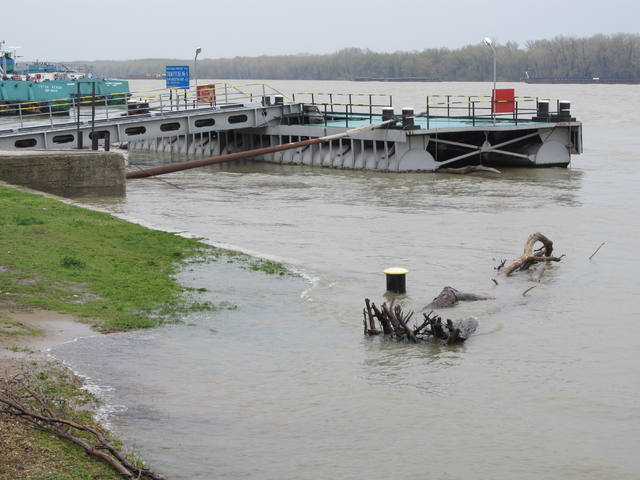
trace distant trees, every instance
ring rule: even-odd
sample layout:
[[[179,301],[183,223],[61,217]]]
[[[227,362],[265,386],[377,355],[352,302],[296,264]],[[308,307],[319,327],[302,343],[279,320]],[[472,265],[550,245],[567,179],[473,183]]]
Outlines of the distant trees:
[[[445,81],[489,81],[493,74],[493,53],[482,43],[453,50],[446,48],[434,48],[411,52],[377,53],[368,49],[346,48],[331,54],[319,55],[308,54],[210,59],[198,60],[198,78],[338,80],[359,77],[432,77]],[[548,40],[529,40],[522,49],[517,43],[495,44],[498,62],[498,80],[503,81],[516,81],[525,76],[525,72],[537,77],[640,77],[640,35],[619,33],[612,35],[599,34],[589,38],[558,36]],[[96,74],[107,77],[117,77],[148,74],[164,74],[166,65],[192,65],[192,61],[173,59],[144,59],[125,61],[95,61],[92,68]]]

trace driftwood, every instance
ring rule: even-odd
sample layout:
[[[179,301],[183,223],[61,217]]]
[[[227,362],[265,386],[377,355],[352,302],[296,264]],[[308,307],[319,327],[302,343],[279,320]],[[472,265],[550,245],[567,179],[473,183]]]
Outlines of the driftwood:
[[[411,328],[408,323],[414,312],[405,315],[400,306],[394,306],[394,299],[388,307],[385,303],[379,308],[368,299],[364,299],[366,307],[363,311],[364,319],[364,332],[366,336],[384,335],[406,343],[417,343],[427,340],[431,337],[447,345],[463,342],[475,331],[478,325],[478,320],[473,317],[453,320],[447,319],[444,323],[440,316],[432,315],[433,311],[423,314],[424,320],[420,326],[415,325]],[[381,329],[376,328],[376,319],[380,325]]]
[[[445,308],[451,307],[460,301],[470,301],[491,300],[496,298],[492,296],[483,294],[476,294],[461,292],[451,287],[447,286],[443,288],[442,292],[427,305],[421,309],[419,313],[422,313],[429,310]]]
[[[12,379],[0,379],[0,413],[12,415],[35,427],[62,437],[83,448],[88,454],[100,459],[110,465],[117,473],[117,478],[130,479],[141,479],[164,480],[164,478],[147,469],[138,466],[131,462],[107,440],[105,436],[97,427],[81,424],[62,418],[60,413],[55,414],[53,404],[57,410],[61,410],[60,405],[67,403],[59,398],[48,398],[36,388],[31,386],[25,377],[17,376]],[[78,435],[78,431],[88,434],[93,441]]]
[[[533,281],[540,282],[541,277],[544,272],[545,271],[548,264],[547,262],[542,262],[535,268],[532,274],[531,279]]]
[[[488,167],[481,165],[468,165],[468,166],[457,168],[440,168],[436,170],[436,173],[466,174],[478,171],[487,171],[497,173],[501,173],[500,171],[494,168]]]
[[[605,243],[603,242],[589,258],[590,261],[594,256],[595,256]]]
[[[564,255],[557,257],[552,257],[553,247],[553,242],[540,233],[535,233],[530,235],[525,244],[523,254],[508,265],[504,266],[506,262],[503,262],[498,268],[500,277],[506,277],[517,270],[525,270],[534,264],[541,262],[559,262]],[[538,250],[534,251],[533,248],[537,242],[540,242],[544,245]],[[538,282],[542,272],[537,277]]]
[[[430,337],[440,340],[447,344],[458,342],[464,342],[468,337],[478,326],[478,320],[472,317],[453,320],[448,319],[444,323],[441,317],[433,314],[433,310],[451,307],[461,301],[474,301],[495,299],[487,294],[476,294],[461,292],[449,286],[443,288],[442,292],[427,305],[417,313],[423,315],[425,321],[419,326],[409,327],[409,321],[412,317],[414,312],[405,315],[400,306],[394,306],[394,301],[388,306],[384,302],[380,308],[365,298],[366,307],[363,311],[364,321],[364,334],[370,336],[381,335],[390,336],[400,341],[417,343]],[[500,276],[506,277],[517,270],[525,270],[533,265],[537,265],[531,277],[533,281],[539,282],[541,277],[549,262],[559,262],[564,255],[557,257],[551,256],[553,251],[553,242],[539,232],[529,236],[525,244],[523,254],[506,266],[506,259],[497,267]],[[542,247],[534,252],[534,247],[538,242],[542,243]],[[524,291],[522,296],[526,295],[534,286]],[[496,280],[492,279],[495,285],[499,285]],[[380,327],[376,327],[376,320]]]

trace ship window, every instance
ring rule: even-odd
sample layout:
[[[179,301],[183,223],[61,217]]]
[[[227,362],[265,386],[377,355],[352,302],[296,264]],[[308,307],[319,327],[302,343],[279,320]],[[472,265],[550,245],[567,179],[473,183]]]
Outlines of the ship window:
[[[110,132],[107,130],[102,130],[104,131],[99,131],[95,132],[97,135],[98,139],[102,139],[109,138],[110,136]],[[92,132],[90,133],[89,134],[89,139],[93,139],[93,132]]]
[[[37,140],[32,138],[32,139],[19,140],[14,143],[15,147],[18,148],[24,148],[35,147],[37,144]]]
[[[247,121],[248,119],[247,115],[242,114],[244,115],[237,115],[229,117],[228,121],[230,124],[243,123]]]
[[[209,119],[204,119],[196,120],[194,124],[196,128],[200,128],[207,127],[215,125],[215,119],[211,118],[207,118]]]
[[[175,131],[180,129],[180,123],[177,122],[162,124],[159,129],[163,132],[171,131]]]
[[[69,134],[67,135],[62,135],[54,136],[52,140],[53,142],[57,144],[70,143],[74,141],[74,135]]]
[[[125,134],[131,136],[143,134],[146,132],[146,128],[142,126],[138,127],[130,127],[125,130]]]

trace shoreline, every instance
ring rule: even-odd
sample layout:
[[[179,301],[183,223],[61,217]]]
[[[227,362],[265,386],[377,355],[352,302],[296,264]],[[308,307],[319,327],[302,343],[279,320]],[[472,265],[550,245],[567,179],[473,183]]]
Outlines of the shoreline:
[[[6,332],[22,332],[18,334],[0,337],[0,376],[9,377],[19,373],[21,363],[34,357],[43,358],[52,346],[72,342],[82,337],[101,335],[88,324],[82,322],[72,315],[43,310],[29,310],[17,311],[13,309],[9,311],[0,308],[0,327]],[[36,329],[39,333],[29,333],[31,329]],[[12,322],[7,324],[6,320]]]
[[[0,181],[2,187],[48,199],[41,210],[52,212],[50,224],[40,215],[27,225],[44,225],[36,233],[47,232],[48,225],[61,230],[60,238],[72,244],[83,240],[106,258],[121,256],[139,262],[139,270],[145,271],[145,265],[157,272],[154,278],[128,271],[123,273],[138,280],[133,294],[127,290],[102,306],[111,316],[100,316],[102,310],[80,307],[67,310],[44,295],[42,302],[18,303],[24,291],[28,291],[40,280],[52,291],[59,287],[51,287],[51,280],[37,273],[42,266],[53,279],[61,278],[65,288],[63,302],[73,304],[92,294],[86,291],[93,278],[78,278],[79,272],[65,273],[56,278],[57,269],[70,268],[63,261],[50,266],[47,258],[29,262],[34,255],[44,252],[41,246],[32,251],[25,250],[30,243],[22,236],[16,236],[15,228],[5,233],[14,247],[2,255],[7,264],[0,264],[0,270],[9,280],[0,293],[0,379],[21,381],[23,376],[50,382],[63,391],[71,380],[71,393],[65,392],[62,396],[78,394],[85,380],[50,354],[52,346],[71,343],[80,338],[109,334],[100,331],[118,331],[120,325],[136,330],[153,324],[114,314],[115,310],[138,308],[145,312],[171,295],[177,295],[168,280],[174,281],[172,269],[159,270],[163,264],[175,264],[175,259],[184,255],[212,255],[215,262],[218,258],[215,249],[223,250],[236,261],[242,260],[244,267],[270,274],[283,275],[284,267],[278,264],[287,260],[230,245],[217,244],[185,230],[156,224],[97,206],[83,203],[82,199],[69,199]],[[38,431],[8,415],[0,415],[0,450],[6,448],[17,453],[0,460],[0,479],[7,472],[35,472],[36,478],[44,472],[64,472],[67,464],[89,472],[101,472],[105,465],[87,457],[85,452],[76,448],[69,449],[64,440],[41,437]],[[101,215],[79,214],[78,226],[84,228],[71,238],[67,225],[70,221],[56,212],[57,208],[66,212],[68,207],[52,207],[51,200],[87,211],[99,212],[113,218],[103,220]],[[94,246],[95,229],[85,233],[93,223],[104,229],[97,218],[117,232],[112,243],[124,246],[123,250],[116,252]],[[99,279],[117,283],[124,274],[113,274],[119,270],[98,258],[94,263],[96,271],[107,272]],[[144,263],[139,258],[146,258],[149,244],[159,249],[163,256]],[[7,224],[24,225],[11,217],[13,206],[9,204],[5,213]],[[143,237],[133,245],[121,242],[125,234]],[[33,210],[22,208],[19,214],[29,220]],[[167,275],[167,283],[155,282],[155,277]],[[12,288],[12,276],[17,277],[16,283],[20,288]],[[101,420],[91,417],[107,430],[108,426]],[[158,298],[157,291],[166,292],[167,297]],[[31,449],[36,444],[48,453]],[[27,458],[24,452],[33,450],[34,456]],[[84,415],[84,410],[76,410],[73,414]],[[58,230],[51,230],[50,236],[58,235]],[[144,282],[145,289],[140,292],[140,282]],[[109,297],[112,292],[101,285]],[[149,293],[149,285],[158,287]],[[82,267],[85,260],[78,254]],[[179,289],[181,297],[187,290]],[[58,366],[66,372],[59,374]],[[155,235],[148,231],[164,232]],[[105,328],[107,320],[113,323]],[[143,252],[140,245],[147,245]]]

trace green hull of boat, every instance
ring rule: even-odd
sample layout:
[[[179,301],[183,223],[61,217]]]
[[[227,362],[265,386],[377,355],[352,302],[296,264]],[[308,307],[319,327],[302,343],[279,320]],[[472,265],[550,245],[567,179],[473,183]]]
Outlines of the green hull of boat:
[[[96,104],[101,105],[106,101],[110,105],[116,105],[125,104],[130,96],[128,81],[97,79],[83,79],[79,81],[69,80],[54,80],[37,83],[29,81],[8,80],[0,81],[0,115],[36,114],[53,112],[58,113],[68,112],[78,94],[78,88],[80,86],[81,104],[91,104],[93,85],[95,85]]]

